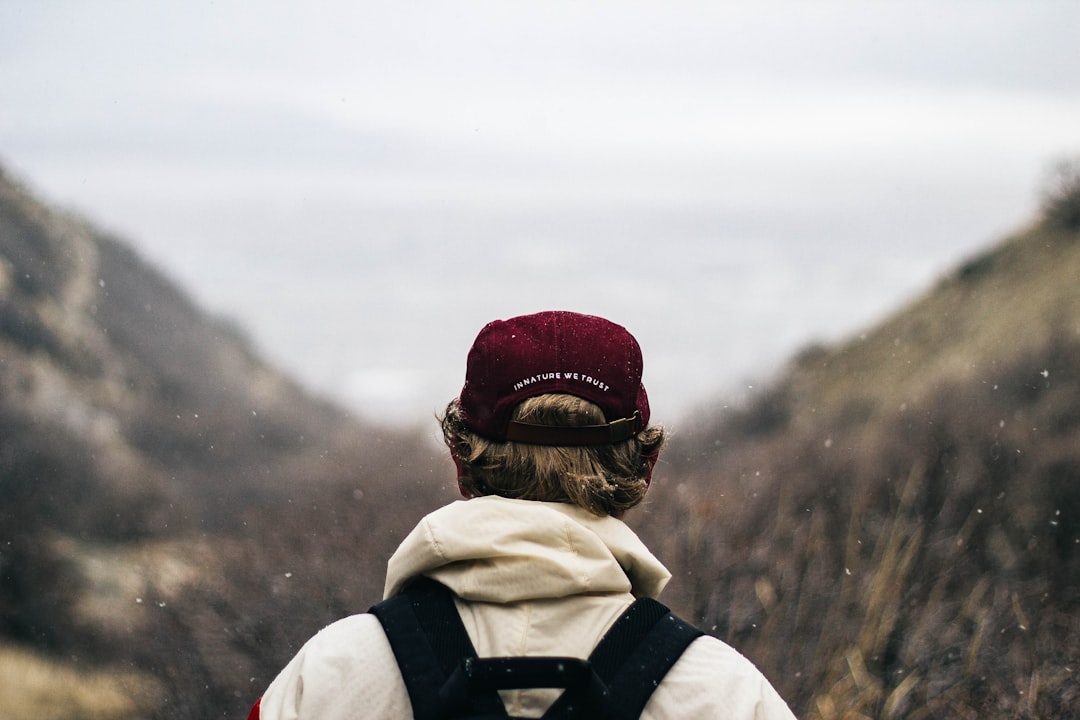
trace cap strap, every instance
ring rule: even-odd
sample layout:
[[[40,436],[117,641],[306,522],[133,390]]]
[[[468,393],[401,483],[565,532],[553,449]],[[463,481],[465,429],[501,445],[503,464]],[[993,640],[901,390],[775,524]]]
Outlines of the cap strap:
[[[626,440],[635,435],[640,429],[641,424],[640,411],[635,411],[632,417],[619,419],[603,425],[577,426],[556,426],[532,424],[513,420],[508,425],[506,440],[524,444],[552,446],[591,446],[615,444]]]

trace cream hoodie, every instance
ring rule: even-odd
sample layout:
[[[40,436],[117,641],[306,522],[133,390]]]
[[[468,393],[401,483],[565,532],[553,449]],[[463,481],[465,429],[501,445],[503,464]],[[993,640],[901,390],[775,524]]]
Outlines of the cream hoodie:
[[[657,597],[671,575],[624,523],[611,517],[599,518],[573,505],[485,497],[453,503],[425,517],[390,558],[384,596],[393,596],[410,579],[424,574],[450,587],[468,634],[480,656],[549,655],[587,657],[609,627],[636,597]],[[270,685],[261,701],[261,720],[304,720],[411,719],[410,703],[392,652],[377,619],[366,613],[339,620],[313,637]],[[793,715],[765,678],[744,657],[719,640],[706,636],[693,642],[653,694],[641,717],[646,720],[671,720],[691,718],[790,719]],[[534,690],[503,693],[509,713],[523,717],[540,717],[558,692]]]

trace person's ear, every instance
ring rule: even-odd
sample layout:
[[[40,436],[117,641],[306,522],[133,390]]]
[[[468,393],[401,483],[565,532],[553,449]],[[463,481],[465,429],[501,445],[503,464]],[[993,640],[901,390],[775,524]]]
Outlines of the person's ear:
[[[456,454],[452,452],[451,456],[455,465],[457,481],[459,492],[465,499],[470,499],[473,495],[466,490],[462,482],[462,478],[469,477],[464,464]]]
[[[648,488],[651,484],[654,469],[659,457],[659,450],[658,450],[644,458],[647,464],[647,473],[645,479],[646,485]]]

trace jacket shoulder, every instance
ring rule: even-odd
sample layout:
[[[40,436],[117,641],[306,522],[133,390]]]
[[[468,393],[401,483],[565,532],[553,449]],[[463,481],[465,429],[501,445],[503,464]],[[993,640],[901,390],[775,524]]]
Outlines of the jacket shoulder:
[[[712,636],[704,635],[694,641],[675,664],[654,693],[642,715],[643,720],[673,720],[677,718],[712,717],[723,717],[735,720],[794,720],[794,715],[763,674],[745,657],[732,647]]]
[[[324,720],[346,720],[361,716],[371,718],[398,718],[411,716],[411,708],[396,661],[379,621],[372,615],[365,613],[347,617],[327,626],[310,639],[268,687],[261,701],[261,720],[290,720],[313,718]]]

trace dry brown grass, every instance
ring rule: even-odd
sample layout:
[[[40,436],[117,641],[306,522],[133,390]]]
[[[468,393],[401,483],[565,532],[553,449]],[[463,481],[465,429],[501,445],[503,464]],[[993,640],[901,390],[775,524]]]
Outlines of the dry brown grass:
[[[146,716],[163,699],[160,684],[154,677],[134,672],[117,672],[99,669],[87,671],[72,663],[61,662],[24,648],[4,646],[0,650],[0,720],[126,720]]]
[[[1080,292],[1062,292],[1080,281],[1080,243],[1076,232],[1038,224],[1005,240],[987,252],[966,263],[909,306],[844,345],[827,352],[806,352],[787,379],[793,392],[804,399],[806,408],[828,413],[857,402],[864,410],[889,415],[902,407],[922,407],[935,389],[949,383],[975,383],[997,373],[996,365],[1015,356],[1019,349],[1033,354],[1043,351],[1054,339],[1080,339]]]
[[[646,514],[634,521],[677,575],[667,598],[675,608],[746,653],[765,671],[801,717],[822,720],[865,718],[1080,718],[1080,426],[1080,236],[1040,227],[980,258],[884,326],[843,347],[806,355],[792,375],[733,412],[702,420],[695,431],[676,436]]]

